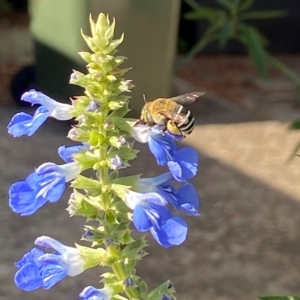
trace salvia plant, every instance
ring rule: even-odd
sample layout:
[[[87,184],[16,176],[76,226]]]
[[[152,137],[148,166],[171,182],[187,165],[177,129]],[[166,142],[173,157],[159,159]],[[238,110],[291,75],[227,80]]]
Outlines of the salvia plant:
[[[8,133],[15,137],[26,135],[31,137],[49,116],[59,120],[69,120],[74,117],[77,122],[68,133],[68,138],[76,142],[73,146],[59,146],[58,153],[64,162],[60,165],[50,162],[44,163],[24,179],[13,184],[9,190],[9,205],[14,212],[22,216],[29,216],[41,209],[48,202],[53,204],[59,200],[69,183],[73,190],[69,198],[67,210],[70,216],[81,216],[87,219],[82,238],[91,246],[84,246],[76,243],[75,247],[67,246],[51,237],[41,236],[34,241],[34,246],[16,264],[17,269],[14,280],[17,287],[25,291],[32,291],[40,288],[49,289],[67,276],[77,276],[87,269],[99,266],[108,267],[109,271],[101,275],[101,287],[86,286],[79,295],[80,299],[100,300],[119,299],[133,299],[162,300],[175,299],[173,284],[168,280],[149,292],[146,282],[136,274],[136,263],[147,254],[144,249],[147,245],[145,234],[137,238],[132,237],[133,228],[140,232],[150,232],[156,241],[164,248],[182,244],[187,236],[187,224],[180,215],[198,216],[199,201],[195,188],[188,180],[196,175],[198,164],[197,152],[192,147],[181,147],[177,145],[176,137],[156,126],[137,124],[136,120],[127,118],[129,96],[123,94],[133,87],[131,81],[123,78],[128,69],[119,68],[126,57],[117,55],[117,47],[123,42],[123,34],[119,39],[114,39],[115,20],[110,21],[108,16],[101,13],[95,23],[90,17],[91,36],[82,35],[91,51],[78,53],[87,64],[87,75],[75,70],[71,75],[70,83],[84,88],[84,95],[73,98],[70,104],[59,103],[42,93],[34,90],[27,91],[22,96],[22,100],[39,106],[33,116],[23,112],[15,114],[8,126]],[[168,172],[149,178],[136,174],[121,178],[119,170],[129,166],[129,162],[137,157],[138,151],[133,148],[135,140],[142,143],[147,143],[158,164],[167,167]],[[94,176],[85,176],[84,170],[94,170]],[[98,226],[91,226],[89,221],[96,221]]]

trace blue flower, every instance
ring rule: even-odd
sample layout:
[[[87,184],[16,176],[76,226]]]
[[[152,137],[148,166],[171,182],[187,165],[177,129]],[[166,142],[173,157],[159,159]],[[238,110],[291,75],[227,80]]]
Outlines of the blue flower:
[[[160,194],[165,199],[177,210],[181,211],[186,214],[192,216],[198,216],[199,203],[199,199],[196,191],[193,185],[189,183],[185,182],[177,189],[172,186],[170,181],[174,178],[170,172],[153,178],[140,178],[137,182],[135,186],[135,190],[142,193],[155,192]]]
[[[33,214],[48,201],[53,203],[59,200],[65,189],[65,184],[75,178],[80,172],[80,165],[75,162],[62,165],[57,165],[53,163],[45,163],[39,167],[24,180],[14,183],[9,190],[9,205],[13,211],[24,216]]]
[[[76,276],[84,271],[84,261],[81,257],[77,248],[65,246],[51,237],[43,236],[36,239],[35,245],[56,250],[52,253],[45,253],[42,249],[34,248],[23,256],[21,260],[15,264],[19,269],[16,273],[14,279],[16,286],[21,289],[27,291],[31,291],[40,288],[49,289],[67,276]]]
[[[81,145],[67,146],[60,146],[58,149],[58,153],[61,158],[67,163],[75,162],[74,161],[73,154],[79,153],[82,150],[88,150],[89,148],[89,146],[85,144],[79,144]]]
[[[150,127],[146,125],[140,124],[132,127],[132,134],[134,138],[138,141],[142,143],[148,143],[150,150],[155,157],[158,164],[162,166],[167,165],[173,176],[177,181],[184,181],[193,177],[196,175],[198,167],[198,154],[193,148],[189,147],[185,147],[179,150],[176,144],[174,136],[168,133],[162,134],[161,128],[157,126]]]
[[[179,245],[185,241],[187,232],[187,224],[183,219],[177,216],[173,216],[170,211],[166,206],[168,203],[159,193],[153,192],[143,194],[132,191],[127,191],[124,201],[133,211],[133,222],[137,230],[143,232],[150,230],[153,236],[159,244],[166,248],[175,245]]]
[[[185,147],[181,149],[178,149],[173,138],[168,135],[150,135],[148,143],[150,150],[156,158],[158,164],[162,166],[167,165],[173,176],[176,180],[180,181],[184,181],[193,177],[196,175],[198,167],[198,154],[193,148],[189,147]]]
[[[40,92],[33,90],[28,91],[30,92],[26,92],[22,95],[21,100],[31,103],[33,105],[38,104],[42,105],[38,108],[33,116],[23,112],[16,114],[8,125],[8,133],[15,137],[19,137],[25,135],[32,136],[41,125],[45,122],[48,117],[52,117],[58,120],[68,120],[72,118],[71,113],[73,111],[73,107],[70,105],[57,102],[56,101]]]
[[[108,288],[97,289],[91,286],[89,286],[85,288],[84,289],[79,295],[80,299],[85,300],[108,300],[112,299],[112,295],[113,293],[112,289]]]

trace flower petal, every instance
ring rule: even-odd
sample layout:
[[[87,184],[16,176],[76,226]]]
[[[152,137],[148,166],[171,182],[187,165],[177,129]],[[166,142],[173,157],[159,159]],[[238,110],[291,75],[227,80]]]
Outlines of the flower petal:
[[[47,199],[38,197],[36,197],[37,193],[37,191],[32,189],[28,184],[26,181],[15,182],[10,188],[9,191],[9,205],[14,212],[22,215],[23,216],[30,215],[37,211],[37,210],[47,202]]]
[[[186,147],[174,153],[174,160],[167,163],[168,166],[175,179],[179,181],[184,181],[193,177],[196,175],[198,166],[198,155],[196,151],[192,148],[190,147]]]
[[[150,230],[153,236],[159,244],[165,247],[166,248],[168,248],[175,245],[179,245],[185,241],[187,233],[187,225],[185,221],[181,218],[179,217],[174,217],[169,219],[160,227],[162,228],[151,227]]]
[[[36,263],[37,259],[45,253],[40,249],[36,248],[33,248],[33,249],[25,254],[24,255],[21,260],[15,263],[15,265],[19,268],[20,268],[24,265],[30,263]]]
[[[149,148],[152,153],[155,157],[159,165],[164,166],[171,158],[171,156],[173,152],[172,145],[174,144],[170,144],[167,142],[171,139],[160,135],[157,135],[153,137],[150,137],[148,142]]]
[[[40,104],[48,109],[49,113],[49,116],[53,117],[58,120],[68,120],[72,118],[71,113],[73,111],[73,107],[72,106],[68,104],[60,103],[56,101],[42,93],[34,90],[29,90],[31,91],[26,92],[22,95],[21,100],[28,102],[32,104]]]
[[[161,185],[173,179],[171,172],[168,172],[152,178],[139,178],[135,185],[135,190],[142,193],[155,192],[156,192],[156,190],[157,186]]]
[[[41,276],[43,279],[44,285],[44,289],[49,289],[55,285],[55,284],[63,279],[67,276],[67,272],[66,268],[60,265],[56,264],[46,264],[41,270]]]
[[[56,251],[60,254],[64,252],[64,250],[65,252],[67,247],[55,239],[48,236],[40,236],[35,240],[34,244],[38,246],[43,247],[47,249],[53,249]]]
[[[32,136],[41,125],[45,122],[49,115],[49,112],[47,108],[43,106],[40,106],[36,111],[34,115],[32,116],[28,114],[22,112],[17,114],[13,117],[11,121],[8,125],[8,133],[13,136],[15,137],[19,137],[23,135]]]
[[[150,221],[147,216],[147,215],[142,207],[138,205],[134,210],[133,217],[133,222],[135,226],[138,231],[143,232],[147,231],[152,225]]]
[[[178,190],[176,193],[176,196],[178,200],[176,209],[179,209],[185,213],[185,214],[193,216],[197,216],[199,215],[198,211],[199,205],[199,199],[196,191],[193,185],[189,183],[184,183]]]
[[[79,295],[82,300],[110,300],[112,297],[113,292],[112,289],[108,288],[97,289],[91,286],[89,286],[85,288],[84,289]]]
[[[80,144],[80,145],[71,146],[65,147],[67,146],[60,146],[58,149],[58,153],[61,158],[67,163],[75,162],[74,161],[73,154],[79,153],[79,151],[85,146]]]
[[[39,272],[39,268],[33,263],[28,263],[21,267],[16,273],[14,279],[14,281],[17,287],[21,289],[26,291],[30,291],[35,290],[41,287],[43,287],[43,279],[40,275]]]

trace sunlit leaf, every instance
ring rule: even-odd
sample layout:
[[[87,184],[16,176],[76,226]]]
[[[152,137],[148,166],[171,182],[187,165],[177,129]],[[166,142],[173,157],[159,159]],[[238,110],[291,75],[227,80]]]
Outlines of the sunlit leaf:
[[[230,23],[226,23],[228,24],[224,24],[220,30],[219,36],[220,48],[223,49],[224,49],[227,43],[230,38],[231,31],[232,29],[232,24]]]
[[[266,76],[267,74],[267,56],[259,33],[255,27],[243,24],[240,24],[239,27],[238,38],[245,46],[253,62],[258,70],[262,76]]]

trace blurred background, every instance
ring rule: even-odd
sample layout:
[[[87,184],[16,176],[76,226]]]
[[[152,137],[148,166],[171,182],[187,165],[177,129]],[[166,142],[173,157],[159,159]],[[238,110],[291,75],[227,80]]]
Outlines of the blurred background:
[[[300,2],[293,0],[280,1],[270,0],[151,0],[63,0],[0,0],[0,135],[1,196],[4,204],[0,212],[2,227],[0,234],[1,247],[0,258],[0,299],[77,299],[79,292],[87,285],[97,285],[102,270],[94,269],[74,278],[67,278],[48,291],[41,290],[28,293],[17,290],[13,282],[14,265],[31,246],[37,236],[49,235],[68,245],[81,241],[83,219],[74,217],[70,220],[65,210],[70,192],[66,191],[64,197],[58,203],[46,205],[33,216],[20,218],[11,211],[7,204],[7,191],[12,183],[25,177],[35,168],[47,161],[62,163],[56,155],[58,146],[70,143],[65,137],[71,125],[50,120],[32,137],[13,138],[8,136],[6,127],[14,113],[21,110],[32,111],[29,107],[20,107],[19,95],[31,88],[36,88],[63,102],[83,92],[68,84],[72,69],[84,70],[84,66],[76,52],[87,49],[80,35],[80,27],[88,34],[88,17],[90,12],[95,19],[100,12],[108,13],[116,18],[118,36],[125,31],[125,43],[120,47],[119,54],[127,57],[126,66],[134,67],[126,76],[134,81],[131,106],[136,114],[143,104],[142,93],[150,100],[156,97],[175,95],[198,90],[207,92],[202,100],[190,107],[196,117],[196,129],[184,142],[196,148],[200,156],[200,169],[193,181],[201,198],[201,217],[188,219],[189,233],[187,240],[183,245],[166,250],[158,246],[150,237],[149,255],[139,264],[138,273],[149,282],[151,288],[170,278],[178,291],[177,298],[186,300],[203,299],[230,300],[235,299],[254,300],[259,295],[300,295],[300,242],[300,160],[292,156],[300,140],[299,130],[300,44]],[[142,173],[148,176],[159,174],[162,168],[150,167],[148,148],[136,145],[143,150],[129,172]]]

